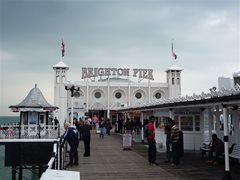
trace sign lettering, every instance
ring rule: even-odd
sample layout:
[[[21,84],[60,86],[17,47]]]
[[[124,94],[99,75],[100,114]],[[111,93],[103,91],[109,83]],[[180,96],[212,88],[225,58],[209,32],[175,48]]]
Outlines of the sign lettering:
[[[126,68],[88,68],[84,67],[83,69],[82,67],[82,79],[95,77],[102,76],[130,76],[130,69]],[[135,77],[152,80],[154,80],[153,75],[153,70],[151,69],[133,69],[132,72],[132,76]]]

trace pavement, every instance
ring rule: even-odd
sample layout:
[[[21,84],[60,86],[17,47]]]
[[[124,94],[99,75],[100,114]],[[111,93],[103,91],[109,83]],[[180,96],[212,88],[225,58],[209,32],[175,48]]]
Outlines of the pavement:
[[[181,163],[177,166],[173,166],[169,163],[164,162],[166,156],[164,152],[157,152],[157,161],[160,166],[149,166],[148,161],[147,151],[148,153],[147,145],[139,142],[133,142],[131,150],[123,150],[122,143],[122,135],[113,133],[109,136],[105,135],[104,139],[100,139],[98,133],[97,135],[93,129],[91,136],[91,157],[83,157],[84,149],[84,145],[81,140],[78,148],[79,156],[79,165],[77,166],[68,167],[67,170],[75,171],[79,171],[81,180],[122,180],[126,179],[131,180],[218,180],[222,179],[225,173],[224,166],[224,162],[217,165],[207,164],[205,159],[201,157],[201,151],[185,151],[184,157],[181,158]],[[240,180],[240,164],[232,163],[230,165],[231,172],[229,173],[234,180]]]

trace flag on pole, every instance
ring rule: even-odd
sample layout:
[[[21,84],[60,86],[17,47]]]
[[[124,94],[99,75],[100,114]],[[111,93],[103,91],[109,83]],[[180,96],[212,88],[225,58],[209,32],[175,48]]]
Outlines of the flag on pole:
[[[65,49],[63,39],[61,45],[62,57],[64,57],[65,53]]]
[[[177,56],[173,50],[173,42],[172,45],[172,54],[175,60],[177,59]]]

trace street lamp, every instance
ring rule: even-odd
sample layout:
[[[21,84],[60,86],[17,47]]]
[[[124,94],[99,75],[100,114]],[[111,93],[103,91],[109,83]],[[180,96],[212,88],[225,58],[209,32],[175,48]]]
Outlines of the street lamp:
[[[67,83],[69,84],[65,85],[65,90],[70,91],[71,95],[71,120],[70,123],[72,127],[73,124],[73,98],[75,93],[79,91],[80,91],[80,87],[76,86],[73,84]]]

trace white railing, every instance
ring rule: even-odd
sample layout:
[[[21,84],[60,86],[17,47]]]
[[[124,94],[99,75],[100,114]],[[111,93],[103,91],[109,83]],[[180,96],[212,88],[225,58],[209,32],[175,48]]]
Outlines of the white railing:
[[[27,139],[31,138],[32,139],[37,138],[35,139],[41,138],[48,139],[52,139],[56,138],[60,135],[60,131],[59,126],[49,125],[18,125],[15,124],[11,125],[1,125],[0,128],[0,139]]]

